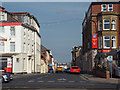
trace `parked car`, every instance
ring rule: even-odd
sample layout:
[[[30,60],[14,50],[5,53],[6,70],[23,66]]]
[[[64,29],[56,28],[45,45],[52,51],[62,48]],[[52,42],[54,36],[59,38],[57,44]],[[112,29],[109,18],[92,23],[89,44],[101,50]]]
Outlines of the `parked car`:
[[[2,82],[10,82],[8,81],[13,80],[13,75],[9,73],[2,73]]]
[[[57,67],[56,72],[63,72],[63,68],[61,67]]]
[[[70,68],[67,68],[66,73],[70,73]]]
[[[78,66],[72,66],[70,70],[70,73],[76,73],[80,74],[80,70]]]
[[[48,70],[48,73],[54,73],[54,72],[52,68]]]

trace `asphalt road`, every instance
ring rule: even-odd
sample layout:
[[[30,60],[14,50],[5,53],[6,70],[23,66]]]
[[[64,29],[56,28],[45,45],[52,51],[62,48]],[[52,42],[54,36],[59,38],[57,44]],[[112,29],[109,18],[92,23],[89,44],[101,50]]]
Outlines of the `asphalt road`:
[[[90,81],[86,79],[80,74],[76,74],[60,73],[56,73],[54,74],[34,74],[16,75],[14,76],[14,80],[7,83],[3,83],[2,86],[3,90],[7,89],[11,90],[15,89],[19,90],[23,89],[22,90],[26,89],[31,90],[35,89],[40,90],[38,89],[47,90],[62,90],[60,89],[73,90],[82,89],[86,90],[87,89],[96,90],[100,89],[105,90],[117,90],[117,86],[116,84],[106,83],[102,83],[98,82]]]

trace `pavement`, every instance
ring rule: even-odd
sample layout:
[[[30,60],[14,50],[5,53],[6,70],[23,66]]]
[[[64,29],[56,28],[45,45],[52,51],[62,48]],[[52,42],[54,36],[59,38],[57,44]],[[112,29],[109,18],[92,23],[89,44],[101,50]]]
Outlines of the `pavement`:
[[[120,84],[120,77],[116,78],[109,78],[109,79],[95,76],[96,75],[85,74],[81,74],[83,78],[84,77],[86,80],[94,81],[107,83]]]

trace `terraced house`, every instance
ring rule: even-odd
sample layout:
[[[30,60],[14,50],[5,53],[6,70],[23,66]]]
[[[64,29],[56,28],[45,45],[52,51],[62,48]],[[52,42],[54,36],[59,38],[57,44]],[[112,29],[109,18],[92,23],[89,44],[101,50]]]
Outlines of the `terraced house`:
[[[106,52],[108,52],[112,50],[116,50],[120,49],[120,2],[92,2],[87,11],[83,22],[82,25],[83,43],[83,66],[84,71],[88,72],[92,72],[94,67],[94,60],[95,56],[99,53]]]
[[[27,12],[9,12],[4,9],[6,8],[0,7],[0,42],[0,62],[2,62],[2,70],[5,70],[6,72],[17,73],[40,73],[40,65],[41,53],[40,55],[41,47],[41,37],[39,33],[40,33],[39,31],[40,25],[38,21],[34,16]]]

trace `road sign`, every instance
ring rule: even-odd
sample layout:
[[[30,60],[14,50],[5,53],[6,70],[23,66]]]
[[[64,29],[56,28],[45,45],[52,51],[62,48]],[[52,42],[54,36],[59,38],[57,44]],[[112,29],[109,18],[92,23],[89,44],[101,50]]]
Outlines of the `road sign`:
[[[113,59],[113,56],[108,56],[107,58],[109,63],[112,63]]]

